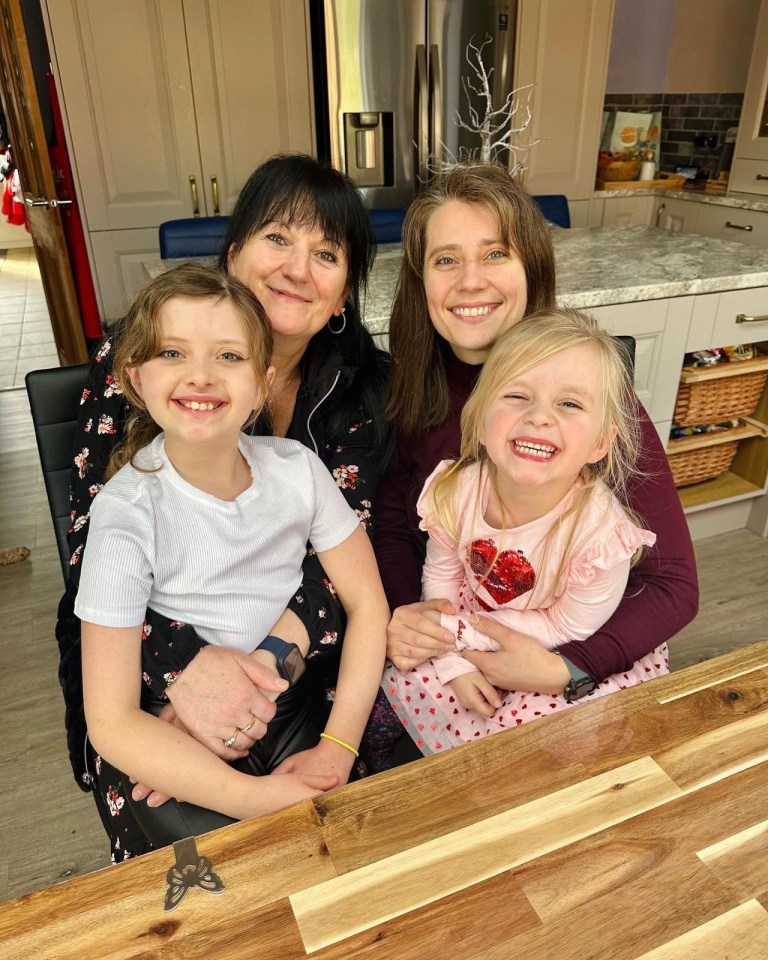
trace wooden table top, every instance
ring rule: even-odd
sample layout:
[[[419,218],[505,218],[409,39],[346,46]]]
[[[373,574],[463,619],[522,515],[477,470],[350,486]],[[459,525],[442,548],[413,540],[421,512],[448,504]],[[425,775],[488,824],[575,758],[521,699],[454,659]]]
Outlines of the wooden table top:
[[[227,888],[217,896],[193,887],[175,910],[165,913],[166,873],[176,860],[170,848],[6,902],[0,908],[0,955],[14,960],[84,958],[259,958],[397,958],[611,960],[758,960],[768,953],[768,640],[653,681],[341,789],[281,812],[220,830],[197,839],[198,851],[209,858]]]

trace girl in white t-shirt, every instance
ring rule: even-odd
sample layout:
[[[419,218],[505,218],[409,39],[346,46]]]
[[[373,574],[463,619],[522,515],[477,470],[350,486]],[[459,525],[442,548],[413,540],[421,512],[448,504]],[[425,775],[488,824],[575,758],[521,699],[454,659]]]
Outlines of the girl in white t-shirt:
[[[114,474],[94,499],[76,607],[82,622],[84,699],[89,736],[97,752],[124,774],[178,799],[240,819],[275,810],[347,781],[381,676],[388,611],[369,539],[321,461],[302,444],[280,437],[248,437],[241,430],[264,406],[275,370],[269,365],[272,343],[270,324],[256,297],[237,279],[199,265],[183,264],[146,285],[122,324],[115,359],[115,376],[135,410],[110,468]],[[140,708],[141,642],[146,608],[193,625],[207,641],[237,648],[276,672],[268,684],[273,696],[298,679],[303,668],[302,650],[268,636],[300,583],[307,541],[311,542],[336,589],[348,618],[334,705],[319,743],[287,759],[270,776],[254,777],[224,762],[179,726],[165,722]],[[260,726],[254,716],[241,728],[220,731],[226,746],[243,752],[250,747]]]

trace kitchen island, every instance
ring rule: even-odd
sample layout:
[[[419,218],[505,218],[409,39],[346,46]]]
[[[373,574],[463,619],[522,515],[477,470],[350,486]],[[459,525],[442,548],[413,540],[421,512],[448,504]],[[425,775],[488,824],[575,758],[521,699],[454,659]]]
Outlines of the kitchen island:
[[[559,304],[585,309],[602,306],[768,286],[768,251],[696,235],[676,233],[647,226],[552,229],[557,269],[557,291]],[[399,244],[387,244],[379,248],[364,312],[366,325],[375,335],[387,333],[391,306],[401,257]],[[768,313],[768,293],[765,308]]]
[[[635,386],[664,443],[668,438],[685,352],[748,342],[768,343],[768,250],[736,242],[636,225],[632,226],[569,229],[552,228],[557,270],[557,302],[589,311],[609,331],[636,339]],[[682,493],[694,537],[747,527],[764,536],[768,528],[768,498],[765,494],[768,471],[768,440],[757,438],[743,441],[733,468],[723,480],[713,480]],[[364,306],[364,322],[381,346],[386,347],[392,301],[402,256],[400,244],[380,245]],[[145,274],[153,277],[175,261],[152,261],[144,264]],[[756,415],[768,421],[768,395],[763,396]]]

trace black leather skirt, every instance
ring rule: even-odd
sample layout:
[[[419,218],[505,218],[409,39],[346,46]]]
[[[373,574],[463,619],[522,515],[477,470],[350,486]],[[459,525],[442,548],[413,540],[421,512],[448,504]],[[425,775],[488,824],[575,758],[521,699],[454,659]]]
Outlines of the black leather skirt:
[[[276,700],[276,714],[268,726],[265,736],[254,744],[247,756],[232,763],[234,767],[242,772],[255,776],[267,775],[289,756],[316,745],[325,726],[330,708],[318,686],[309,682],[306,673],[296,684]],[[237,821],[220,813],[172,798],[160,807],[149,807],[145,800],[137,801],[132,798],[129,780],[123,775],[126,801],[142,831],[155,847],[167,846],[180,839],[205,833]],[[143,708],[156,715],[166,703],[148,699],[142,702]]]

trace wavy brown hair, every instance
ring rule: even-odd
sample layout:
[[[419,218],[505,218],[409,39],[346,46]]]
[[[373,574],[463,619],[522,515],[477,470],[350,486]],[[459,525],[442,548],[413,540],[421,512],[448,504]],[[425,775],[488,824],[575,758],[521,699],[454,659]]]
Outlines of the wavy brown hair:
[[[143,401],[134,388],[128,370],[156,357],[160,341],[160,319],[163,306],[174,298],[199,299],[213,298],[217,303],[226,301],[231,304],[243,324],[252,365],[261,383],[265,401],[268,393],[267,371],[272,353],[272,335],[271,326],[262,305],[248,287],[238,280],[219,270],[192,262],[179,265],[147,283],[138,293],[126,315],[119,323],[115,333],[114,375],[131,407],[124,438],[112,453],[105,475],[106,480],[124,465],[131,462],[138,451],[149,444],[161,431],[149,414]]]
[[[496,216],[501,241],[518,255],[524,267],[527,285],[526,314],[555,307],[555,263],[549,228],[534,200],[506,169],[496,164],[476,164],[456,167],[438,178],[412,201],[403,224],[404,255],[395,292],[389,335],[393,366],[390,383],[388,411],[400,435],[409,436],[444,422],[449,412],[449,398],[445,363],[451,347],[436,331],[430,319],[423,282],[427,227],[434,212],[451,199],[487,207]]]

